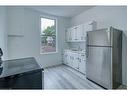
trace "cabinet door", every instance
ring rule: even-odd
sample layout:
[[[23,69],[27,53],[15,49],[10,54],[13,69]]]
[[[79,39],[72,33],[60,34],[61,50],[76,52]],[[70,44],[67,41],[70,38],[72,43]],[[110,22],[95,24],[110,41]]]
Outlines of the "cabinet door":
[[[84,31],[92,31],[92,24],[84,24]]]
[[[86,58],[85,54],[80,54],[79,57],[80,62],[79,63],[79,71],[85,74],[86,74]]]
[[[76,38],[77,34],[76,35],[77,31],[76,33],[76,27],[72,27],[74,28],[71,28],[71,37],[72,41],[76,41],[77,40],[77,36]]]
[[[73,53],[74,59],[73,63],[73,67],[78,70],[79,68],[79,60],[78,53]]]
[[[68,51],[67,53],[67,59],[66,60],[68,66],[70,63],[70,55]]]
[[[74,57],[72,53],[70,51],[70,55],[69,66],[73,67]]]
[[[65,33],[65,41],[68,42],[68,28],[67,31]]]
[[[71,39],[71,29],[69,29],[71,28],[67,29],[66,34],[66,40],[68,43]]]
[[[71,66],[72,68],[73,64],[73,57],[71,53],[72,52],[67,52],[67,65]]]
[[[82,32],[83,34],[83,25],[78,25],[80,26],[77,26],[76,30],[77,34],[76,32],[77,36],[77,40],[79,41],[82,41],[83,39],[82,35],[83,36]]]
[[[68,56],[67,52],[64,52],[63,59],[64,64],[67,64],[67,56]]]
[[[83,25],[82,38],[84,40],[86,40],[86,37],[87,31],[92,31],[92,25],[86,24]]]

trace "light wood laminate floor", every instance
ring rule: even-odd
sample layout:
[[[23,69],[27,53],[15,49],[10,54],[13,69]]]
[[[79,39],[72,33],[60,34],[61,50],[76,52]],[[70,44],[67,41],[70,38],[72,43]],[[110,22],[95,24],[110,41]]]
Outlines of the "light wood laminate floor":
[[[73,69],[72,68],[65,65],[61,65],[57,66],[51,67],[45,69],[44,76],[44,89],[103,89],[103,88],[86,79],[85,75]]]

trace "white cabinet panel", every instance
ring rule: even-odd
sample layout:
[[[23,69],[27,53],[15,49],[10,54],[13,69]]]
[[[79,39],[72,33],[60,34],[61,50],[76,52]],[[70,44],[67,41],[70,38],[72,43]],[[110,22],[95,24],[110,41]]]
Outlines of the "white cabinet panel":
[[[70,41],[70,38],[71,34],[70,33],[71,29],[69,29],[71,28],[67,29],[66,33],[65,37],[66,35],[66,41]]]
[[[67,29],[67,31],[66,35],[67,33],[66,37],[67,35],[66,40],[68,42],[79,42],[87,40],[86,39],[86,32],[89,31],[95,30],[94,26],[95,28],[95,23],[94,25],[95,22],[90,21],[92,22],[82,24],[80,25],[75,26],[71,28]]]
[[[79,63],[79,71],[85,74],[86,74],[86,56],[84,54],[80,54],[79,57],[80,62]]]
[[[78,25],[76,31],[77,29],[76,33],[77,31],[77,40],[79,41],[83,41],[84,40],[83,37],[83,32],[84,28],[83,30],[83,25]]]
[[[67,64],[67,59],[68,55],[67,52],[64,52],[63,60],[64,64]]]
[[[78,53],[72,53],[72,54],[74,58],[73,64],[73,68],[78,69],[79,68],[78,64],[79,66],[78,57]]]
[[[78,40],[77,39],[77,38],[76,35],[77,37],[76,31],[77,33],[76,28],[76,27],[72,28],[71,29],[71,35],[72,41]]]
[[[70,61],[69,65],[72,67],[74,67],[74,64],[73,64],[75,60],[74,61],[74,56],[71,52],[70,55]]]
[[[64,63],[65,61],[64,65],[65,64],[85,74],[86,74],[86,58],[85,53],[77,53],[69,51],[65,51],[67,52],[64,52]]]
[[[69,51],[68,53],[67,51],[67,65],[70,65],[71,60],[70,55]]]

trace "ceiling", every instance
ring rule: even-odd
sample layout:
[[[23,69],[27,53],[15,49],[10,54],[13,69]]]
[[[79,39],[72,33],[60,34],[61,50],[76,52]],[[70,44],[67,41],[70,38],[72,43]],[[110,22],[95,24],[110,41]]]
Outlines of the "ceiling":
[[[29,7],[31,8],[37,11],[38,11],[49,14],[59,16],[68,17],[72,17],[77,15],[84,11],[86,11],[91,8],[95,6],[35,6],[33,7]]]

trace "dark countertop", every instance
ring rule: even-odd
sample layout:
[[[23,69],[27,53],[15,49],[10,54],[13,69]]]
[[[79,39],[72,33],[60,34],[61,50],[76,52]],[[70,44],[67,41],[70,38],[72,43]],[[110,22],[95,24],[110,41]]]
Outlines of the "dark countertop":
[[[30,58],[26,58],[16,59],[3,61],[0,67],[0,68],[4,68],[2,69],[4,70],[1,69],[2,71],[1,75],[0,73],[0,78],[2,78],[15,75],[20,74],[31,71],[36,70],[40,70],[40,68],[43,72],[43,67],[42,69],[36,61],[34,57],[28,57]]]

